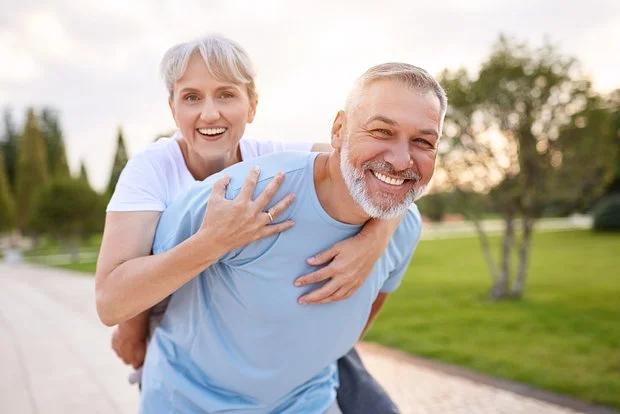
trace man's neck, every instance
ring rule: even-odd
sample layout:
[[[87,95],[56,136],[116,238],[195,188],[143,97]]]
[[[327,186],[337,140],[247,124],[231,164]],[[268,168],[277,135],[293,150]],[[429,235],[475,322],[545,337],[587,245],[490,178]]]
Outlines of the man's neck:
[[[370,218],[352,197],[344,181],[340,168],[340,153],[337,149],[328,154],[321,154],[315,158],[314,173],[314,183],[319,201],[324,210],[334,219],[341,222],[349,224],[365,224]]]

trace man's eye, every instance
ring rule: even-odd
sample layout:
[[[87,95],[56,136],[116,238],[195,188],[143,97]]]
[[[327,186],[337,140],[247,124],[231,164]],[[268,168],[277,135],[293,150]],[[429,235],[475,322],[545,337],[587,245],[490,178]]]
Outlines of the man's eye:
[[[390,130],[382,129],[375,129],[374,128],[373,133],[384,136],[391,136],[392,134]]]
[[[434,148],[434,144],[433,144],[429,141],[427,139],[421,138],[417,138],[413,140],[415,141],[414,142],[422,145],[428,148]]]
[[[188,95],[183,99],[186,101],[195,102],[193,101],[198,101],[200,98],[196,95],[195,95],[191,94],[193,95]]]

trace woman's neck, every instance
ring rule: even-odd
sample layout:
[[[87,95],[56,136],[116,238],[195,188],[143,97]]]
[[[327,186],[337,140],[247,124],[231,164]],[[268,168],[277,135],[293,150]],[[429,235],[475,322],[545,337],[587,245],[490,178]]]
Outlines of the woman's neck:
[[[211,158],[205,158],[201,157],[196,153],[191,151],[185,141],[182,139],[178,141],[180,146],[183,157],[188,170],[195,180],[201,181],[214,174],[219,172],[228,167],[236,163],[241,161],[241,153],[239,145],[238,145],[232,150],[217,157]]]

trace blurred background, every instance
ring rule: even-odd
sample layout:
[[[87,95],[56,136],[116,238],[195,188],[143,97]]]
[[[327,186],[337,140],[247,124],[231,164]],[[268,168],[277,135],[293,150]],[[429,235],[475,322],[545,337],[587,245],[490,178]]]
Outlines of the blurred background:
[[[425,233],[401,288],[393,295],[366,339],[414,355],[566,395],[579,400],[620,409],[620,5],[617,1],[503,1],[479,0],[424,3],[412,1],[262,2],[158,1],[3,1],[0,22],[0,178],[0,245],[5,263],[25,262],[83,272],[93,276],[107,202],[129,157],[175,129],[158,67],[162,55],[171,45],[215,31],[238,41],[251,55],[258,73],[259,106],[256,121],[245,131],[248,138],[329,142],[331,123],[354,79],[371,66],[386,61],[405,61],[422,67],[438,77],[447,92],[450,104],[442,137],[437,170],[428,194],[417,202],[425,219]]]

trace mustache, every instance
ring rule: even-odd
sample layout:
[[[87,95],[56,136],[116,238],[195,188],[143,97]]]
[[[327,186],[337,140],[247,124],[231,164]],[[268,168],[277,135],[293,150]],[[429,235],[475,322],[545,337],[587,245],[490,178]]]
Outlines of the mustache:
[[[363,171],[372,170],[381,173],[400,178],[410,180],[419,181],[422,177],[412,169],[400,170],[402,171],[396,171],[392,165],[386,161],[382,160],[375,160],[373,161],[368,161],[362,164]]]

